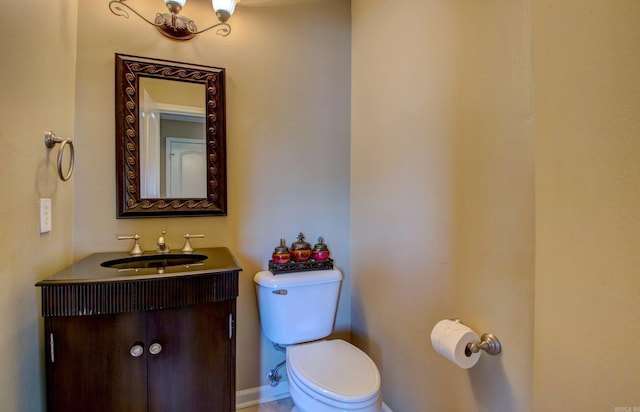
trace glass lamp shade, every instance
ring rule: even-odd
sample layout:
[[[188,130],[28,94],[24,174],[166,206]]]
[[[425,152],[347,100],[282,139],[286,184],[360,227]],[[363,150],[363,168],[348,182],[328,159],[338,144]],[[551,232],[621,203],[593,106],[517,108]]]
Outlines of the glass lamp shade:
[[[216,13],[222,12],[226,12],[230,16],[234,13],[236,2],[235,0],[212,0],[212,5]]]
[[[165,4],[171,3],[170,2],[179,4],[181,6],[179,7],[184,7],[185,3],[186,5],[186,0],[164,0]]]

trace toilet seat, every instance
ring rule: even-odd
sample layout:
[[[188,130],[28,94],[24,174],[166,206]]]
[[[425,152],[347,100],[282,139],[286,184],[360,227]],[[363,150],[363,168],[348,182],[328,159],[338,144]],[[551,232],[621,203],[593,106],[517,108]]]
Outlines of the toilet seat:
[[[356,347],[342,340],[326,340],[287,347],[287,368],[289,379],[310,396],[332,406],[345,409],[359,409],[377,403],[380,396],[380,376],[376,365],[366,354]]]

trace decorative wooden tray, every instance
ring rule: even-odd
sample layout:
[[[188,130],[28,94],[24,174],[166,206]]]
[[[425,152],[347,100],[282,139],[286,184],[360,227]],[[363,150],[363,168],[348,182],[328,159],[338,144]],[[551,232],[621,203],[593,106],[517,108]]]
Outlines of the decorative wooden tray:
[[[287,273],[294,272],[309,271],[320,270],[330,270],[334,268],[334,264],[333,259],[329,258],[325,260],[319,261],[312,259],[302,262],[296,262],[292,261],[288,263],[284,264],[275,264],[271,259],[269,262],[269,269],[274,275]]]

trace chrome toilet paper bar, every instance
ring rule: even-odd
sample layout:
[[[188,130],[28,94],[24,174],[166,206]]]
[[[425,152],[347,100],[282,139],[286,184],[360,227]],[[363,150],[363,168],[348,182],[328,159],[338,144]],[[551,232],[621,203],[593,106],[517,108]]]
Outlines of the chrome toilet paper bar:
[[[488,355],[499,355],[501,352],[501,344],[498,338],[494,335],[490,333],[484,333],[481,337],[481,342],[479,343],[474,342],[467,344],[466,350],[472,353],[476,353],[481,350],[485,351]]]
[[[476,353],[482,350],[488,354],[494,356],[498,355],[502,352],[502,348],[501,343],[497,337],[491,333],[485,333],[480,336],[481,341],[479,343],[473,342],[467,344],[465,352],[469,357],[472,353]],[[463,324],[458,318],[451,318],[450,320]]]

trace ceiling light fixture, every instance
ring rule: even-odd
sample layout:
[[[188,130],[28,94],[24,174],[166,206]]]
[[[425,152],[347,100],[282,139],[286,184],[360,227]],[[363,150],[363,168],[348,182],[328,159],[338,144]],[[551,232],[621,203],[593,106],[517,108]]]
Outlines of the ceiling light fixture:
[[[187,17],[179,14],[186,3],[186,0],[163,0],[169,11],[168,13],[156,13],[154,21],[149,20],[143,16],[137,11],[127,4],[125,0],[113,0],[109,2],[109,7],[112,13],[118,16],[129,17],[128,9],[146,22],[156,27],[160,33],[170,38],[177,40],[188,40],[199,34],[217,27],[216,34],[222,36],[228,36],[232,28],[227,22],[235,10],[235,0],[212,0],[212,5],[219,22],[212,25],[199,31],[194,21]]]

